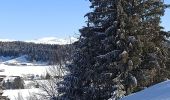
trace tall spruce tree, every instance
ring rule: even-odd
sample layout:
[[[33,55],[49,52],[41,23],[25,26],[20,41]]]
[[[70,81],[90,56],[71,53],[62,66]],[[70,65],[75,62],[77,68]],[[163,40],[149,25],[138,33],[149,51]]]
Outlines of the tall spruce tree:
[[[88,17],[87,26],[79,30],[81,34],[79,41],[77,42],[76,49],[73,60],[72,64],[68,66],[70,73],[64,77],[64,79],[61,83],[59,88],[58,88],[61,95],[58,99],[65,100],[106,100],[112,97],[112,98],[117,99],[124,95],[134,91],[139,88],[148,86],[160,81],[166,77],[165,72],[163,76],[161,71],[165,71],[166,53],[165,49],[162,45],[164,41],[164,33],[161,29],[160,22],[160,17],[164,15],[164,9],[169,6],[164,4],[163,0],[88,0],[92,3],[90,7],[94,10],[86,15]]]

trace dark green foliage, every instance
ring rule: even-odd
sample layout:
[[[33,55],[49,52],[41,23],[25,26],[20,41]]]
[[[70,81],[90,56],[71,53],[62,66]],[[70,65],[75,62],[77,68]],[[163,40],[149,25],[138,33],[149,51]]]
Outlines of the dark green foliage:
[[[46,79],[51,79],[51,75],[47,72],[45,78]]]
[[[13,76],[15,77],[11,77],[11,79],[9,79],[6,81],[4,81],[2,85],[6,88],[4,89],[24,89],[24,81],[21,77],[17,76]]]
[[[164,15],[164,11],[167,6],[163,1],[159,0],[88,0],[93,4],[89,7],[93,8],[93,12],[86,14],[87,18],[88,16],[87,27],[80,29],[81,35],[79,41],[77,42],[76,49],[73,60],[72,64],[68,66],[70,74],[66,75],[63,82],[61,82],[61,86],[59,88],[59,93],[61,93],[61,97],[58,99],[67,100],[106,100],[110,98],[118,99],[125,94],[124,91],[128,94],[140,88],[146,87],[161,81],[167,77],[165,72],[166,68],[165,64],[167,59],[166,48],[162,45],[165,41],[164,37],[167,32],[163,32],[160,23],[160,17]]]
[[[3,86],[3,79],[7,76],[1,75],[0,76],[0,92],[1,90],[0,95],[0,100],[10,100],[6,97],[8,96],[1,96],[3,95],[3,91],[5,88]],[[2,70],[0,70],[0,73],[4,71]]]
[[[13,89],[24,89],[24,80],[20,77],[16,77],[14,80],[13,85]]]

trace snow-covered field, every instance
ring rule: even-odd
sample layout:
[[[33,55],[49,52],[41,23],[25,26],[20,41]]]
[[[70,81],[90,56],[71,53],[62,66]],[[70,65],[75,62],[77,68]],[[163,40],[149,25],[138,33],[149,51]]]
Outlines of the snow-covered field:
[[[163,82],[150,87],[145,89],[145,90],[135,93],[125,97],[122,99],[120,100],[170,100],[170,80]]]

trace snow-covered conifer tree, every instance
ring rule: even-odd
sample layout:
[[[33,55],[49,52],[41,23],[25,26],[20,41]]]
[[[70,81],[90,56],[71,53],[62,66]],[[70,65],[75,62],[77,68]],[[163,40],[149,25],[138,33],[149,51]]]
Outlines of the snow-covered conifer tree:
[[[162,80],[161,73],[166,67],[165,65],[166,59],[166,53],[164,47],[163,48],[164,35],[160,26],[160,17],[164,15],[164,9],[167,7],[162,0],[88,0],[92,3],[90,7],[94,10],[86,14],[85,16],[88,17],[87,26],[79,30],[81,34],[79,41],[77,42],[76,49],[73,60],[72,64],[68,66],[70,73],[66,75],[64,79],[61,83],[59,89],[61,96],[59,99],[64,100],[106,100],[112,97],[116,100],[120,98],[125,94],[128,94],[138,88],[150,85],[154,83]]]

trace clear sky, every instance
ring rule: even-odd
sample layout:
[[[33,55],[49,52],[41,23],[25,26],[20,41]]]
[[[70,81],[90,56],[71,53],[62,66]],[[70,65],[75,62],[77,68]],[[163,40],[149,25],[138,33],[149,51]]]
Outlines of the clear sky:
[[[90,9],[89,10],[89,5],[90,5],[88,0],[0,0],[0,38],[6,39],[23,40],[27,40],[40,38],[45,37],[53,37],[53,36],[61,38],[72,36],[78,36],[75,34],[78,34],[78,29],[85,25],[86,18],[85,20],[84,16]],[[162,24],[165,28],[166,30],[170,30],[170,10],[166,10],[166,14],[162,19]],[[167,1],[170,3],[170,0],[164,0]]]

